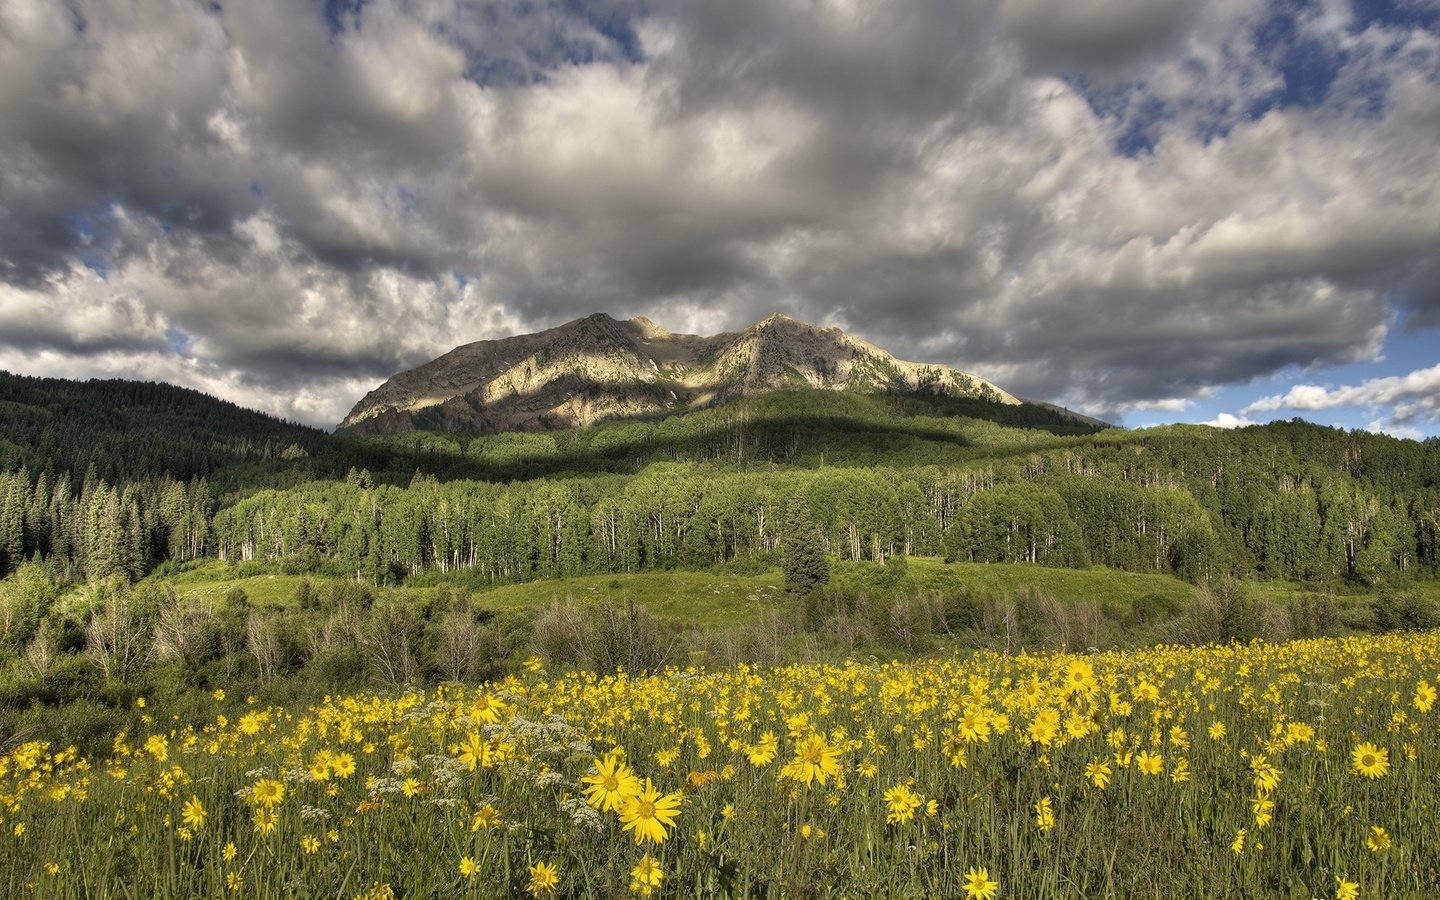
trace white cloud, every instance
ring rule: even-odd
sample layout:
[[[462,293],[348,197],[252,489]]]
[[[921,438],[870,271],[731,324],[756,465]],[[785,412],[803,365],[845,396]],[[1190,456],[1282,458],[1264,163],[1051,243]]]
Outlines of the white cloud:
[[[1440,417],[1440,364],[1413,371],[1405,375],[1373,378],[1358,384],[1330,388],[1317,385],[1296,385],[1285,393],[1263,397],[1246,407],[1245,413],[1290,409],[1304,411],[1315,411],[1346,407],[1392,407],[1391,417],[1394,422],[1433,421]]]
[[[1221,412],[1215,418],[1205,422],[1199,423],[1213,427],[1225,429],[1232,429],[1259,424],[1255,421],[1245,416],[1236,416],[1232,414]]]
[[[1181,412],[1191,407],[1195,403],[1191,398],[1176,397],[1142,401],[1126,404],[1124,410],[1128,412],[1160,411],[1165,412]]]
[[[1424,440],[1425,434],[1422,430],[1409,426],[1401,425],[1380,419],[1372,421],[1366,425],[1366,430],[1373,433],[1386,434],[1399,438],[1415,440]]]
[[[1286,82],[1254,28],[1272,9],[1255,1],[1087,0],[1060,11],[1038,2],[751,3],[699,0],[679,4],[374,0],[330,23],[318,8],[270,0],[212,6],[174,0],[14,2],[0,11],[0,359],[60,371],[173,377],[316,423],[359,398],[355,390],[463,342],[545,327],[595,311],[648,315],[668,328],[707,333],[743,325],[774,310],[845,327],[906,357],[963,365],[1015,392],[1110,416],[1128,410],[1183,412],[1194,398],[1295,365],[1311,367],[1375,358],[1400,304],[1414,326],[1440,321],[1440,218],[1440,41],[1427,29],[1398,21],[1359,29],[1347,16],[1302,13],[1297,25],[1340,63],[1331,95],[1316,106],[1277,106]],[[1397,421],[1435,416],[1422,390],[1387,400]]]

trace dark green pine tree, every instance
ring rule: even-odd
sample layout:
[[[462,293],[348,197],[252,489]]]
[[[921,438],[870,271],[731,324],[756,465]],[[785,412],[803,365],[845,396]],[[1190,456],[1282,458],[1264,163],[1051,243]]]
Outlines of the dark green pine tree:
[[[802,497],[796,496],[789,501],[786,513],[786,529],[782,539],[782,557],[781,562],[786,590],[791,596],[802,597],[808,595],[813,588],[828,582],[830,573],[828,561],[819,528],[813,522],[808,505]]]
[[[24,538],[25,512],[30,487],[28,476],[23,471],[12,474],[0,472],[0,576],[17,569],[24,560]]]

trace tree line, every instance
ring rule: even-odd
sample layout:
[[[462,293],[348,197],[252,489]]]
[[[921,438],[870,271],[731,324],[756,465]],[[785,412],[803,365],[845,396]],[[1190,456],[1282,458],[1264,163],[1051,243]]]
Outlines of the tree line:
[[[789,500],[802,497],[825,552],[838,559],[884,561],[899,555],[942,555],[953,560],[1071,566],[1103,565],[1123,570],[1171,573],[1197,582],[1236,572],[1286,579],[1383,581],[1435,576],[1440,553],[1440,493],[1434,483],[1380,482],[1316,464],[1245,435],[1213,434],[1197,453],[1195,441],[1086,445],[962,467],[713,470],[687,463],[653,464],[636,475],[537,480],[507,484],[415,478],[409,486],[367,485],[362,479],[257,493],[219,512],[212,523],[215,554],[226,559],[314,559],[332,563],[348,574],[380,581],[430,569],[470,571],[496,582],[596,573],[703,567],[777,554]]]
[[[326,568],[378,583],[428,570],[465,571],[484,582],[772,560],[778,556],[789,501],[803,498],[820,547],[835,559],[880,561],[907,555],[1170,573],[1201,582],[1229,572],[1287,579],[1384,581],[1437,575],[1440,540],[1440,441],[1416,442],[1289,421],[1227,432],[1198,426],[1104,432],[1047,410],[932,397],[801,392],[769,395],[657,421],[627,421],[568,431],[480,436],[419,433],[358,440],[283,423],[183,389],[130,382],[65,382],[0,376],[0,577],[33,560],[60,581],[137,578],[157,565],[207,556]]]
[[[909,555],[942,555],[953,560],[1110,568],[1175,574],[1195,582],[1234,572],[1297,580],[1388,580],[1435,576],[1440,553],[1440,490],[1423,476],[1376,478],[1327,467],[1256,435],[1207,433],[1205,438],[1086,444],[962,466],[716,469],[691,463],[654,463],[637,474],[537,479],[507,483],[438,479],[417,472],[407,487],[377,483],[357,470],[345,481],[318,481],[287,489],[258,491],[219,509],[204,478],[185,483],[166,477],[112,486],[90,474],[73,494],[68,480],[20,470],[0,474],[0,574],[34,559],[62,580],[141,576],[159,562],[203,557],[322,565],[371,582],[395,581],[427,569],[466,570],[489,582],[714,565],[777,555],[789,500],[803,498],[825,552],[841,560],[880,560]]]
[[[12,573],[28,560],[42,565],[52,577],[62,582],[99,580],[118,575],[133,582],[165,560],[184,561],[201,558],[211,551],[211,526],[214,502],[208,482],[200,477],[185,483],[166,476],[112,486],[89,470],[76,493],[67,475],[52,480],[44,470],[33,477],[24,469],[0,473],[0,574]]]

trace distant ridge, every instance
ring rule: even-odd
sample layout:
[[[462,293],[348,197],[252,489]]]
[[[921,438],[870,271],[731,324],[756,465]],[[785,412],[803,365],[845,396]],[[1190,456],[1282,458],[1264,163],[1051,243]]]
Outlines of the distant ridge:
[[[359,434],[394,433],[423,429],[484,433],[584,426],[606,420],[694,409],[735,398],[779,390],[811,389],[877,392],[925,392],[948,396],[979,398],[1012,405],[1023,402],[985,379],[941,365],[907,362],[874,345],[852,337],[837,328],[813,325],[776,313],[738,332],[707,336],[672,333],[641,316],[623,322],[599,312],[546,331],[463,345],[428,363],[394,376],[358,402],[338,427]]]

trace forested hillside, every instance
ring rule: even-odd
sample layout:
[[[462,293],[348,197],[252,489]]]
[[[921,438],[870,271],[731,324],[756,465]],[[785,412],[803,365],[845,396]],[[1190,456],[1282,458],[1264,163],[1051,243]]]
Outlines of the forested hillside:
[[[59,579],[135,578],[164,561],[201,557],[269,560],[383,583],[430,569],[466,570],[486,582],[775,560],[790,500],[801,497],[828,553],[840,559],[881,561],[902,555],[1168,573],[1198,581],[1230,573],[1309,581],[1356,580],[1375,583],[1436,576],[1440,557],[1440,446],[1293,422],[1229,431],[1186,425],[1140,432],[1101,430],[1043,408],[931,397],[802,392],[751,398],[693,414],[562,431],[475,436],[420,433],[361,440],[290,425],[176,387],[120,382],[77,383],[0,376],[0,575],[35,559]]]
[[[406,487],[327,483],[256,494],[216,514],[213,550],[223,558],[279,560],[302,555],[334,562],[346,573],[382,580],[434,567],[471,569],[493,581],[701,566],[776,554],[788,501],[802,496],[830,554],[842,559],[882,561],[897,555],[939,555],[958,560],[1070,566],[1101,565],[1129,571],[1172,573],[1197,581],[1233,572],[1296,580],[1359,579],[1369,583],[1435,575],[1440,546],[1437,447],[1298,424],[1279,424],[1235,432],[1193,427],[1042,440],[945,464],[913,462],[897,451],[880,465],[742,466],[733,461],[653,463],[634,475],[540,478],[506,484],[417,478]]]

